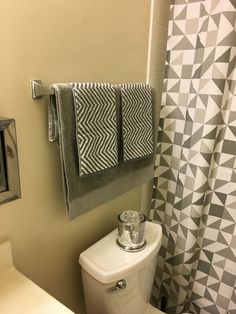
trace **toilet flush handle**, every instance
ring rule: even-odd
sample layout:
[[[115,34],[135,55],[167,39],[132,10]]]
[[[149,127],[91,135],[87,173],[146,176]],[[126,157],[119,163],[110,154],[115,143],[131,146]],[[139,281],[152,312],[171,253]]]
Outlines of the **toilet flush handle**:
[[[119,292],[117,291],[122,290],[126,288],[126,281],[123,279],[122,279],[118,281],[115,286],[111,287],[105,290],[109,293],[117,292]]]

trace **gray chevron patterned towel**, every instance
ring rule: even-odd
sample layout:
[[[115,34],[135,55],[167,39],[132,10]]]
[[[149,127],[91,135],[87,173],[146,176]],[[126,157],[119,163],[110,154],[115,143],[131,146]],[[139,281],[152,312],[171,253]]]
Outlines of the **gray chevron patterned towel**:
[[[153,176],[153,156],[137,160],[134,162],[124,162],[119,164],[119,166],[110,168],[105,171],[100,171],[95,174],[82,177],[79,174],[79,166],[76,130],[76,124],[73,92],[72,90],[76,83],[60,83],[51,85],[54,89],[55,93],[52,97],[55,114],[54,116],[57,120],[53,127],[58,127],[58,131],[53,130],[52,137],[59,145],[59,150],[61,162],[62,178],[65,202],[69,219],[71,220],[93,208],[94,208],[107,202],[135,187],[148,182]],[[122,133],[120,107],[120,103],[117,96],[120,96],[120,89],[116,88],[117,135]],[[121,148],[120,141],[122,136],[117,136],[118,147]],[[153,114],[154,120],[156,124],[156,114]],[[155,111],[155,105],[153,102],[153,110]],[[154,129],[155,137],[156,139],[156,129]],[[58,139],[53,137],[58,134]]]
[[[79,172],[81,177],[86,175],[91,174],[116,166],[118,163],[117,132],[116,109],[116,96],[115,89],[110,83],[76,83],[73,87],[73,92],[75,108],[76,129],[77,143],[79,162]]]
[[[152,102],[152,91],[150,86],[146,84],[140,83],[134,84],[120,84],[121,96],[122,120],[123,151],[123,160],[126,161],[139,158],[143,158],[152,154],[153,154],[153,125]]]

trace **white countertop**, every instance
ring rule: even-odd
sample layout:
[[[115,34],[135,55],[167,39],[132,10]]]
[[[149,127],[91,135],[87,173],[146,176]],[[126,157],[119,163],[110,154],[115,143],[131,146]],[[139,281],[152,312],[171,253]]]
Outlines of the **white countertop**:
[[[5,314],[72,314],[74,313],[38,286],[18,271],[16,269],[13,264],[11,250],[10,241],[6,241],[0,244],[0,313]]]

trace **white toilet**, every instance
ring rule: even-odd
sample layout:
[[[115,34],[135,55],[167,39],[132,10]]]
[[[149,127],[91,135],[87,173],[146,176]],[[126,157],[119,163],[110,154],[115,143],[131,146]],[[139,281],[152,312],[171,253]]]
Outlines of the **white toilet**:
[[[161,244],[162,234],[162,230],[160,225],[150,222],[146,222],[145,233],[146,245],[144,249],[138,252],[127,252],[122,250],[116,243],[117,233],[117,229],[106,236],[82,253],[79,260],[82,267],[82,275],[87,314],[153,314],[164,313],[159,310],[151,306],[149,302],[154,278],[156,263],[156,257]]]

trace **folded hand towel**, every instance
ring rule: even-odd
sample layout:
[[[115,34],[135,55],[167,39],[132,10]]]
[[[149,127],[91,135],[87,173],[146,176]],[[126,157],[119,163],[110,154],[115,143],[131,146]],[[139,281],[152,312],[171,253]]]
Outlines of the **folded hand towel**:
[[[118,164],[117,133],[116,108],[116,94],[115,89],[111,84],[105,83],[78,83],[73,86],[73,91],[75,108],[76,131],[79,162],[80,176],[86,175],[110,168]]]
[[[139,158],[143,158],[149,155],[153,154],[153,130],[152,95],[152,91],[150,86],[146,84],[140,83],[135,84],[120,84],[121,96],[122,120],[123,151],[123,160],[126,161]]]

